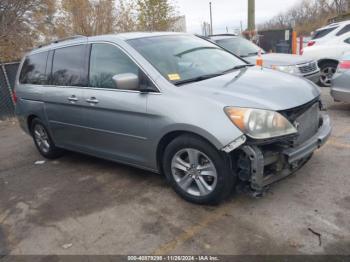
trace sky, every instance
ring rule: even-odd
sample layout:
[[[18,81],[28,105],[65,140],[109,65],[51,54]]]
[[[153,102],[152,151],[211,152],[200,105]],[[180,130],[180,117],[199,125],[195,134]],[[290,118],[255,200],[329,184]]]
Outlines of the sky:
[[[246,28],[247,20],[247,6],[248,0],[211,0],[213,13],[213,29],[214,33],[222,33],[226,32],[226,25],[228,28],[230,33],[234,32],[235,29],[239,29],[242,20],[244,30]],[[177,5],[179,13],[186,16],[187,26],[187,31],[191,33],[201,33],[201,24],[205,21],[210,22],[209,9],[209,0],[176,0],[175,2]],[[268,20],[275,15],[288,9],[300,1],[301,0],[256,0],[256,23],[258,24]]]

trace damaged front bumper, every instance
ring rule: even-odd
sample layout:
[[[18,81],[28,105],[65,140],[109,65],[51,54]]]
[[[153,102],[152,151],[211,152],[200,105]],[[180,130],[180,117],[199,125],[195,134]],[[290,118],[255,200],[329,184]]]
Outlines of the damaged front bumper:
[[[324,113],[321,118],[322,125],[319,128],[316,134],[303,143],[297,146],[286,145],[283,141],[278,142],[274,142],[270,144],[259,145],[254,143],[250,144],[248,143],[240,147],[241,154],[239,155],[237,163],[237,173],[240,180],[250,184],[251,189],[260,192],[264,191],[267,186],[292,174],[304,165],[312,156],[313,152],[325,144],[330,136],[332,129],[329,116]]]

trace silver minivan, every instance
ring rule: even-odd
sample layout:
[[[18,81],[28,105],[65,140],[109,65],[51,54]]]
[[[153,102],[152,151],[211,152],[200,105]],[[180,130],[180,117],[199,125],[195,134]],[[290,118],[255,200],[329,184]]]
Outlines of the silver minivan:
[[[176,192],[188,201],[200,204],[218,203],[230,194],[237,184],[259,194],[269,185],[297,171],[310,159],[314,151],[326,142],[331,132],[330,120],[322,105],[319,89],[311,82],[288,74],[253,66],[214,44],[192,35],[176,33],[128,33],[124,34],[89,37],[74,37],[35,49],[23,58],[16,81],[15,93],[17,98],[16,112],[22,128],[31,135],[38,150],[45,157],[51,159],[61,156],[67,150],[79,152],[164,174]]]

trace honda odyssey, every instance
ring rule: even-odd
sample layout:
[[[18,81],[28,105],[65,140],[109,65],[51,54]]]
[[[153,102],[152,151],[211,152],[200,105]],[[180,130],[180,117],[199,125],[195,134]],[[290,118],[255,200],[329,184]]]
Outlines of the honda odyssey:
[[[175,191],[186,200],[200,204],[217,203],[226,198],[237,184],[244,185],[254,192],[262,192],[269,185],[297,171],[310,159],[314,151],[326,142],[331,132],[330,120],[322,105],[319,89],[311,82],[292,75],[250,65],[238,57],[212,43],[192,35],[177,33],[127,33],[123,34],[88,37],[78,36],[37,48],[23,58],[16,81],[15,91],[17,99],[16,111],[21,127],[32,136],[38,151],[45,157],[51,159],[58,157],[66,150],[75,151],[164,174]]]

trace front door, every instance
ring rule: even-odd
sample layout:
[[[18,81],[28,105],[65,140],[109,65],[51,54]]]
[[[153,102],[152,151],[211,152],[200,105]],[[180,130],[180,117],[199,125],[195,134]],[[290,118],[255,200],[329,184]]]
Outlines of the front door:
[[[150,142],[148,138],[149,122],[149,117],[147,113],[147,102],[148,94],[141,93],[136,90],[122,90],[118,88],[112,79],[114,75],[126,73],[132,73],[137,75],[145,81],[144,75],[137,65],[120,49],[116,45],[101,43],[91,45],[90,65],[89,76],[89,87],[84,90],[85,113],[84,118],[86,129],[85,131],[86,143],[88,147],[87,150],[106,158],[117,160],[131,164],[144,166],[147,158],[146,149]]]

